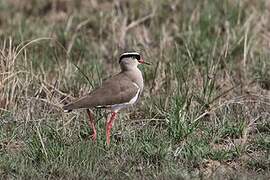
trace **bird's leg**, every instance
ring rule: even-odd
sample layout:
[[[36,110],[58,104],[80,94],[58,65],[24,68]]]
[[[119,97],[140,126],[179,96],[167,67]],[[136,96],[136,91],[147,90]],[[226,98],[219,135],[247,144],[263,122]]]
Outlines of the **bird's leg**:
[[[116,112],[112,112],[111,114],[112,115],[108,117],[106,124],[106,142],[108,146],[110,143],[110,137],[111,129],[113,126],[114,122],[116,118],[117,113]]]
[[[89,119],[89,124],[91,129],[92,127],[93,132],[92,137],[93,141],[96,142],[97,133],[96,132],[95,124],[93,115],[88,108],[87,111],[86,109]]]

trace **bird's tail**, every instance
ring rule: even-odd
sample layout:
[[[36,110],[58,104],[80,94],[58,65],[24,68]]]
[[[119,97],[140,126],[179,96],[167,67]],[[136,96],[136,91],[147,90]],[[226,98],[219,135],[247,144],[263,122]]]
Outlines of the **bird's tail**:
[[[67,103],[69,104],[63,106],[64,112],[69,112],[75,109],[88,108],[94,107],[96,105],[92,103],[91,103],[90,99],[92,98],[90,97],[86,96],[88,97],[83,97],[77,100],[70,103]]]
[[[64,112],[70,112],[74,109],[78,109],[87,107],[87,99],[82,98],[84,99],[79,99],[75,101],[63,106]]]
[[[74,109],[73,104],[74,103],[70,103],[66,105],[65,105],[62,107],[65,113],[69,113],[70,112]]]

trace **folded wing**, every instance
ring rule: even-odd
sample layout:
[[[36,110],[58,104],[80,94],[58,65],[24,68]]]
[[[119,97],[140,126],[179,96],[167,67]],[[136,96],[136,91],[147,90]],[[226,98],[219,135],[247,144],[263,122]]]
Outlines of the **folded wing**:
[[[135,97],[139,89],[140,88],[126,76],[124,75],[126,74],[119,74],[106,81],[98,88],[92,91],[92,92],[85,96],[75,101],[64,106],[63,109],[66,111],[70,111],[74,109],[85,108],[89,108],[101,106],[109,106],[117,104],[120,104],[128,102],[134,97]]]

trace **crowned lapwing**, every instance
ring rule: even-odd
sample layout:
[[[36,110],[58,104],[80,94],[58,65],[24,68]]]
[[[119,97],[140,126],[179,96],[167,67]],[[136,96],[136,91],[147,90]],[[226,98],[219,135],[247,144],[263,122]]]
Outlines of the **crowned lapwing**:
[[[90,126],[93,130],[93,134],[92,137],[95,142],[96,140],[96,131],[94,119],[92,114],[89,109],[94,108],[105,108],[109,109],[111,113],[107,118],[106,125],[106,142],[108,146],[110,143],[110,133],[119,110],[130,106],[134,104],[138,99],[143,90],[144,85],[143,78],[141,71],[136,67],[140,64],[145,64],[149,65],[149,63],[145,62],[139,53],[135,52],[126,52],[120,55],[119,62],[121,68],[121,72],[111,78],[104,81],[102,85],[91,92],[87,95],[75,101],[63,106],[64,112],[69,112],[75,109],[79,109],[83,108],[86,109],[90,122]]]

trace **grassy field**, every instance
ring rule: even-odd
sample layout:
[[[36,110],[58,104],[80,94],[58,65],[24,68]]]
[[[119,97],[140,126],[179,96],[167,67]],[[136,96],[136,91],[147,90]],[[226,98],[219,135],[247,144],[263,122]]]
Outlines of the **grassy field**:
[[[178,0],[115,1],[103,0],[47,0],[0,0],[0,179],[20,178],[25,179],[154,179],[270,179],[270,16],[270,3],[265,0]],[[90,141],[92,132],[88,125],[87,115],[83,109],[65,115],[62,110],[63,104],[87,93],[102,83],[102,80],[119,71],[118,56],[126,50],[135,50],[141,52],[146,60],[153,64],[148,67],[140,67],[144,74],[146,84],[142,98],[136,106],[121,112],[114,127],[110,148],[105,145],[105,112],[101,110],[94,110],[97,122],[98,137],[97,144]]]

